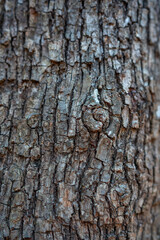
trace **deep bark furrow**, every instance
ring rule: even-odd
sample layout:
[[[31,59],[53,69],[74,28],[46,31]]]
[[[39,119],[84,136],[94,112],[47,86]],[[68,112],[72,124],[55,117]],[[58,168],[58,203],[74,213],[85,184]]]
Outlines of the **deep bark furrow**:
[[[159,156],[160,82],[159,78],[160,70],[160,50],[159,43],[160,37],[159,20],[160,4],[159,0],[131,0],[127,1],[85,0],[34,1],[20,0],[1,0],[0,5],[0,158],[0,184],[1,188],[0,197],[0,239],[48,239],[61,240],[65,239],[84,240],[130,240],[157,240],[160,236],[159,188],[160,174]]]

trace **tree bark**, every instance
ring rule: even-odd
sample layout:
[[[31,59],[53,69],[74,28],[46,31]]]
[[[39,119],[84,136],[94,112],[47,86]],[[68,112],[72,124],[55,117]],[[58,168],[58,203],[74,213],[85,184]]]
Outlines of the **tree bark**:
[[[160,240],[160,186],[159,161],[160,77],[160,30],[159,26],[160,18],[160,0],[154,0],[84,0],[0,0],[0,142],[0,185],[1,189],[0,200],[0,239],[65,240],[128,240]]]

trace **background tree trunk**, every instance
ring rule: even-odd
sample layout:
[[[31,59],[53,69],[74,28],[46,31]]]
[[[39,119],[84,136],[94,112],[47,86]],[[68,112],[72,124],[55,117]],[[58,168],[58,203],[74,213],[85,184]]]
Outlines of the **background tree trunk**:
[[[160,196],[158,191],[160,179],[159,170],[158,148],[159,134],[160,104],[160,45],[159,36],[160,0],[131,0],[127,1],[103,0],[0,0],[0,34],[0,159],[1,198],[0,203],[0,239],[14,239],[95,240],[113,240],[142,239],[155,240],[160,239]]]

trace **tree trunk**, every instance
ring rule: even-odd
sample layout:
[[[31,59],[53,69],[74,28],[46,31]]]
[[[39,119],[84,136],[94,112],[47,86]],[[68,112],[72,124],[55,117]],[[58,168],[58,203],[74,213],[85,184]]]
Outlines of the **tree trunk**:
[[[0,100],[0,184],[1,188],[0,213],[0,239],[65,240],[128,240],[160,240],[160,202],[159,185],[160,181],[158,147],[159,142],[160,96],[160,45],[159,36],[160,0],[84,0],[0,0]]]

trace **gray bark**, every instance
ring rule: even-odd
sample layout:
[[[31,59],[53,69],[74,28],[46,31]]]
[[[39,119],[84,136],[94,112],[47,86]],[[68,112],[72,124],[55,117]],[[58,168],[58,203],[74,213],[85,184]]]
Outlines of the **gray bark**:
[[[0,0],[0,185],[1,189],[0,198],[0,239],[65,240],[115,240],[156,240],[160,239],[160,187],[159,160],[160,78],[160,43],[159,39],[160,5],[160,0],[84,0]]]

